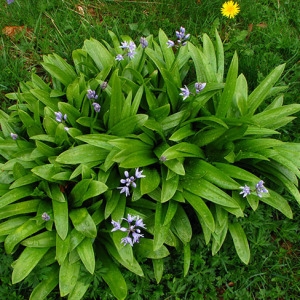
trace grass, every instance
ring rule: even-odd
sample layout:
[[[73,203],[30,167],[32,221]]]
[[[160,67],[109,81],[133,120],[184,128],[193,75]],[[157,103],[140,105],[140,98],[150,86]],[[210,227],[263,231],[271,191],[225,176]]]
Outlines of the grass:
[[[241,12],[234,21],[226,19],[220,15],[221,0],[146,0],[142,1],[84,0],[80,1],[66,0],[18,0],[10,5],[4,4],[0,12],[0,23],[2,31],[0,38],[0,105],[5,110],[9,104],[6,93],[17,90],[19,82],[28,80],[32,71],[42,77],[47,76],[40,66],[43,55],[55,52],[69,61],[74,49],[81,48],[84,40],[91,37],[109,40],[108,30],[112,30],[120,36],[127,34],[138,40],[140,36],[156,33],[160,27],[173,39],[175,30],[182,26],[190,33],[200,40],[204,32],[212,36],[216,27],[219,31],[224,43],[229,59],[234,51],[238,51],[240,67],[239,71],[245,74],[250,83],[248,88],[252,89],[276,66],[286,62],[285,72],[281,82],[290,85],[285,98],[287,103],[300,102],[299,92],[300,88],[300,21],[299,16],[300,2],[296,0],[262,0],[258,1],[246,0],[240,1]],[[252,259],[248,266],[241,264],[233,249],[226,243],[218,255],[212,257],[200,234],[193,240],[191,269],[185,279],[182,275],[182,256],[175,252],[165,262],[165,273],[160,284],[156,284],[150,269],[145,278],[139,278],[129,272],[126,273],[131,299],[285,299],[298,299],[300,295],[299,280],[300,226],[297,221],[300,211],[298,205],[293,204],[294,220],[287,220],[269,208],[261,207],[256,213],[250,212],[245,220],[251,247]],[[34,274],[22,285],[10,286],[10,265],[12,260],[4,254],[3,248],[0,248],[0,295],[12,299],[26,299],[26,290],[36,283]],[[96,279],[87,294],[87,299],[112,299],[103,282]],[[296,121],[282,132],[282,139],[299,142],[299,121]],[[20,26],[24,26],[21,31],[15,32]],[[15,34],[7,32],[14,29]]]

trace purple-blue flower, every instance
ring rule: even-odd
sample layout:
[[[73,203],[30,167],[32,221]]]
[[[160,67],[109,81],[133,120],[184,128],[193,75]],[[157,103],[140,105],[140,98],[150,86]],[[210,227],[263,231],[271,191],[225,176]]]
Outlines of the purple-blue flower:
[[[100,86],[101,89],[104,90],[107,88],[108,84],[106,81],[105,82],[104,80]]]
[[[65,113],[64,115],[60,112],[55,112],[56,120],[56,121],[61,123],[62,122],[67,120],[67,116]]]
[[[50,219],[50,217],[45,211],[42,215],[42,219],[45,221],[49,221]]]
[[[140,228],[146,229],[145,224],[144,224],[142,219],[138,216],[133,216],[129,214],[128,213],[127,218],[121,218],[128,223],[127,228],[125,227],[121,227],[121,222],[117,222],[113,220],[111,222],[113,226],[112,232],[119,230],[123,232],[127,232],[127,236],[121,239],[121,243],[125,246],[126,244],[130,244],[132,247],[134,243],[138,243],[140,238],[145,236],[141,233],[141,232]]]
[[[119,190],[120,188],[120,193],[125,193],[125,197],[130,196],[130,194],[129,187],[131,186],[136,189],[136,185],[135,180],[137,179],[147,177],[141,173],[144,171],[139,171],[139,168],[136,168],[135,172],[135,176],[130,176],[129,172],[127,171],[128,170],[124,171],[125,178],[121,179],[119,182],[125,186],[118,187]]]
[[[195,85],[196,92],[197,94],[203,90],[205,88],[206,84],[207,83],[196,82]]]
[[[96,100],[98,97],[98,95],[97,95],[95,90],[88,89],[87,92],[87,97],[89,100],[94,99]]]
[[[186,36],[185,32],[185,28],[181,26],[179,31],[176,31],[176,36],[178,39],[178,43],[181,44],[181,42],[183,46],[184,45],[187,43],[185,42],[188,38],[189,40],[190,34],[187,34]]]
[[[263,193],[268,193],[268,191],[265,187],[264,185],[264,181],[260,180],[256,185],[256,190],[257,196],[261,198]]]
[[[124,60],[124,59],[123,55],[119,54],[118,54],[115,59],[116,61],[120,61]]]
[[[12,4],[14,1],[15,0],[7,0],[7,4]]]
[[[171,40],[168,40],[167,44],[168,48],[174,47],[175,43]]]
[[[13,140],[16,140],[18,138],[18,134],[12,133],[10,135]]]
[[[99,104],[95,102],[93,103],[92,104],[94,108],[95,112],[99,113],[101,109],[101,108],[100,104]]]
[[[187,86],[185,84],[185,88],[181,88],[181,93],[179,95],[183,96],[183,100],[184,100],[189,97],[190,93],[190,92]]]
[[[142,48],[146,48],[148,46],[148,42],[146,38],[145,37],[141,37],[140,39],[140,43],[142,47]]]
[[[137,53],[134,51],[128,51],[128,53],[127,54],[130,59],[133,59],[135,54]]]
[[[250,194],[251,194],[251,190],[249,186],[246,185],[242,187],[239,187],[243,190],[239,193],[243,195],[243,197],[245,197]]]

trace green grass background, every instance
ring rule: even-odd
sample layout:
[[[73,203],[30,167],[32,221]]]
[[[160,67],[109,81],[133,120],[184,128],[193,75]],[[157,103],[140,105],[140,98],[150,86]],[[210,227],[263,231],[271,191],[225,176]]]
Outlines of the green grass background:
[[[239,72],[245,74],[251,91],[274,67],[282,63],[286,63],[286,68],[280,83],[289,85],[285,98],[286,103],[300,103],[300,0],[238,0],[241,10],[235,19],[229,20],[221,16],[220,10],[223,0],[138,0],[134,1],[110,0],[84,0],[80,1],[66,0],[18,0],[7,6],[6,1],[1,0],[0,17],[0,105],[5,110],[10,104],[4,94],[13,91],[17,91],[19,82],[28,80],[32,71],[44,78],[48,77],[41,67],[42,56],[54,52],[69,61],[73,50],[81,48],[84,40],[93,37],[100,40],[109,40],[108,30],[112,30],[118,35],[130,35],[136,42],[142,36],[157,32],[160,27],[172,38],[179,27],[184,26],[187,32],[195,36],[201,42],[202,34],[206,33],[213,37],[215,27],[219,31],[225,46],[228,64],[235,50],[239,54]],[[160,284],[156,284],[150,267],[145,278],[140,278],[124,270],[126,279],[129,285],[129,298],[133,300],[142,299],[300,299],[300,240],[299,207],[291,198],[291,205],[294,210],[294,220],[286,220],[283,216],[269,208],[262,206],[255,213],[249,211],[249,215],[243,221],[246,225],[250,242],[252,258],[248,267],[242,264],[235,253],[230,239],[216,256],[212,257],[200,234],[193,241],[191,270],[185,278],[182,277],[182,258],[180,253],[173,253],[166,261],[166,271]],[[15,286],[10,285],[11,260],[0,247],[0,294],[3,299],[28,299],[29,291],[39,280],[34,273],[23,283]],[[105,285],[97,276],[86,295],[86,299],[113,299]],[[299,120],[283,130],[281,139],[300,142]],[[5,34],[6,26],[24,26],[24,30],[13,36]],[[60,299],[55,293],[51,299]]]

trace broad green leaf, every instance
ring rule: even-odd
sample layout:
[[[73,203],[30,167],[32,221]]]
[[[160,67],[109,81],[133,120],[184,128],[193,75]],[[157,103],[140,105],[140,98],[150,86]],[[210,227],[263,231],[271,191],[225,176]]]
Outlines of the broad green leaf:
[[[190,243],[186,243],[188,244],[185,244],[183,248],[184,256],[184,271],[183,273],[184,277],[187,275],[190,267],[191,258]]]
[[[59,284],[60,296],[63,297],[67,295],[71,292],[75,285],[78,279],[80,268],[80,261],[79,261],[72,263],[70,262],[68,256],[64,261],[60,267],[59,274]]]
[[[127,294],[127,286],[122,274],[113,261],[112,261],[103,248],[101,248],[97,251],[99,252],[99,257],[102,264],[103,270],[101,273],[101,276],[108,285],[111,291],[115,297],[119,300],[123,300],[126,298]]]
[[[29,219],[29,220],[25,222],[8,235],[6,239],[5,238],[4,246],[7,254],[11,254],[14,251],[17,244],[21,242],[22,240],[35,233],[42,229],[44,226],[43,224],[39,224],[34,220]]]
[[[151,192],[156,189],[159,185],[160,181],[160,176],[157,170],[149,167],[145,167],[143,170],[143,174],[147,177],[143,178],[140,182],[140,190],[142,195],[147,194]]]
[[[80,145],[73,148],[71,148],[60,154],[56,159],[57,163],[68,164],[72,164],[87,163],[97,161],[104,161],[108,153],[107,151],[95,146],[87,144],[83,144],[85,145]]]
[[[85,236],[91,238],[95,238],[97,235],[97,229],[95,224],[92,218],[88,212],[86,208],[81,208],[77,209],[73,209],[70,213],[69,215],[74,226],[76,230],[83,234]]]
[[[187,202],[192,206],[209,229],[212,232],[216,231],[215,230],[215,224],[213,216],[210,210],[204,201],[198,196],[194,194],[184,190],[183,194]]]
[[[165,225],[163,225],[164,221],[162,210],[162,204],[159,202],[157,202],[156,205],[155,217],[154,230],[154,238],[153,251],[156,251],[162,247],[166,240],[170,230],[171,222],[170,222]]]
[[[60,265],[63,263],[66,258],[69,251],[70,245],[70,242],[71,236],[69,233],[65,239],[62,239],[57,233],[56,235],[56,248],[55,246],[56,254],[56,259],[59,265]],[[71,250],[73,250],[74,249],[70,249]]]
[[[91,276],[87,276],[84,274],[80,274],[76,283],[74,287],[68,296],[68,300],[78,300],[82,299],[86,292],[90,286],[93,279],[94,278],[90,275]]]
[[[26,201],[20,202],[14,204],[8,205],[0,209],[0,220],[5,218],[9,218],[9,217],[18,215],[22,214],[26,215],[25,214],[36,212],[39,204],[40,202],[40,200],[30,200]],[[0,231],[1,233],[1,229]]]
[[[85,238],[77,247],[76,249],[80,258],[84,265],[87,270],[92,274],[94,274],[95,266],[95,257],[92,240],[91,238]]]
[[[47,277],[36,286],[32,292],[30,296],[29,300],[41,300],[45,299],[58,284],[59,281],[58,276],[58,267],[55,263],[48,268],[50,268]]]
[[[96,65],[100,71],[103,69],[110,68],[115,65],[115,60],[111,53],[98,41],[92,38],[89,40],[85,40],[83,49],[87,51],[87,52],[92,58]]]
[[[190,178],[184,178],[183,181],[183,187],[190,192],[210,201],[219,205],[231,208],[239,208],[238,204],[235,201],[235,200],[222,190],[217,187],[213,184],[208,181],[201,178],[194,178],[196,179],[188,177]]]
[[[15,230],[29,219],[28,216],[19,216],[21,217],[17,217],[9,218],[8,220],[1,222],[0,227],[0,236],[3,236],[4,238],[11,233],[15,231]]]
[[[146,238],[144,238],[140,240],[139,244],[136,245],[136,252],[139,257],[141,257],[153,259],[160,259],[166,257],[170,254],[166,246],[162,245],[162,246],[155,250],[154,249],[154,241]]]
[[[198,159],[192,159],[186,163],[186,171],[189,176],[202,178],[214,184],[219,187],[224,189],[233,190],[238,189],[240,185],[224,172],[217,167],[216,167],[209,163],[204,160]]]
[[[63,202],[59,202],[52,199],[52,206],[53,210],[55,227],[58,234],[63,240],[67,237],[69,225],[68,214],[68,203],[67,201]]]
[[[172,220],[176,213],[178,205],[178,202],[171,200],[169,201],[168,202],[168,206],[166,214],[164,220],[163,225],[165,225],[172,221]]]
[[[162,169],[166,172],[163,172],[162,179],[162,183],[161,202],[163,203],[169,200],[173,197],[177,190],[179,181],[179,175],[177,174],[175,174],[175,176],[169,179],[165,178],[167,177],[166,170],[164,169]]]
[[[33,191],[32,186],[28,186],[28,185],[26,186],[18,187],[11,190],[4,194],[0,199],[0,209],[16,201],[26,197],[32,194]]]
[[[46,231],[33,236],[32,236],[22,241],[21,244],[26,247],[44,248],[48,248],[53,247],[56,245],[56,233],[53,231]]]
[[[42,63],[43,68],[48,72],[49,72],[51,76],[57,79],[66,86],[70,84],[77,76],[72,66],[68,64],[65,60],[56,54],[55,53],[47,56],[43,56],[44,63]]]
[[[137,261],[133,256],[132,259],[130,262],[127,260],[123,259],[120,255],[120,254],[114,246],[108,242],[105,245],[107,250],[111,256],[115,259],[126,268],[132,272],[140,276],[144,276],[143,270]]]
[[[231,63],[229,69],[226,79],[226,81],[224,89],[217,107],[216,116],[221,118],[226,116],[227,113],[230,109],[232,105],[234,92],[235,92],[237,78],[238,70],[238,60],[236,52],[234,55]]]
[[[178,206],[176,213],[171,223],[172,223],[171,229],[179,238],[184,244],[190,242],[192,235],[192,228],[189,219],[184,210],[181,206]]]
[[[229,231],[232,237],[236,251],[239,257],[243,263],[248,264],[250,259],[250,251],[248,241],[245,233],[240,223],[230,223],[228,226]]]
[[[164,263],[163,259],[153,259],[152,262],[153,264],[154,274],[157,284],[161,281],[163,273],[164,267]]]
[[[293,214],[291,209],[288,203],[282,196],[275,192],[269,189],[268,189],[270,196],[271,197],[264,197],[260,198],[260,201],[265,203],[273,207],[278,210],[282,213],[287,217],[291,219],[293,218]]]
[[[39,262],[49,249],[49,247],[36,248],[30,247],[26,247],[21,254],[17,260],[13,263],[12,282],[14,284],[19,282],[23,280],[33,269]]]
[[[178,142],[187,137],[195,134],[195,132],[192,128],[191,124],[187,124],[179,129],[173,133],[169,139],[170,140],[177,142]]]
[[[54,182],[54,180],[52,178],[52,176],[54,176],[60,171],[59,167],[57,167],[52,164],[44,164],[46,165],[42,165],[34,167],[31,171],[36,175],[46,180],[47,181]]]
[[[249,115],[253,115],[258,107],[259,107],[269,93],[274,84],[275,84],[280,77],[285,67],[285,63],[275,68],[259,85],[249,96],[248,102],[249,108],[248,113]]]

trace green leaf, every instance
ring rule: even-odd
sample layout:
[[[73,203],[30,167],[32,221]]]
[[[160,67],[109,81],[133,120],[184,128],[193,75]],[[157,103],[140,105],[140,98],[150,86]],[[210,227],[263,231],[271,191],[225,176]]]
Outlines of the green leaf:
[[[157,284],[161,281],[163,273],[164,268],[163,259],[153,259],[152,262],[153,264],[154,274]]]
[[[49,268],[49,272],[46,278],[37,285],[32,292],[30,296],[29,300],[41,300],[46,299],[46,298],[57,285],[59,281],[58,276],[58,265],[54,264],[47,268]]]
[[[112,89],[110,102],[109,115],[108,128],[111,129],[121,121],[121,116],[124,99],[124,94],[123,96],[121,85],[121,81],[118,75],[118,70],[119,69],[115,70],[111,77],[111,83]]]
[[[93,279],[93,277],[80,274],[78,279],[74,287],[68,296],[68,300],[78,300],[82,299],[86,292],[90,286]]]
[[[249,107],[248,114],[253,116],[256,110],[261,104],[269,93],[274,84],[275,84],[280,77],[285,67],[285,63],[275,68],[259,85],[249,96],[248,103]]]
[[[63,240],[67,237],[69,225],[68,216],[68,203],[67,201],[63,202],[59,202],[52,199],[52,203],[54,218],[55,227],[58,234]]]
[[[42,63],[43,68],[48,72],[49,72],[51,76],[57,79],[66,86],[68,86],[77,76],[72,66],[68,64],[65,60],[56,54],[54,53],[43,57],[44,63]]]
[[[162,246],[155,250],[154,249],[154,241],[146,238],[144,238],[140,240],[139,244],[136,245],[136,252],[139,257],[143,257],[153,259],[160,259],[169,256],[170,253],[169,252],[166,246],[162,245]]]
[[[59,265],[61,265],[64,261],[66,258],[69,251],[70,245],[70,240],[71,236],[69,233],[65,239],[62,239],[57,232],[56,237],[56,248],[55,246],[56,252],[56,259]]]
[[[60,296],[63,297],[67,295],[71,292],[75,285],[78,279],[80,268],[80,261],[79,261],[72,263],[70,262],[68,256],[64,261],[60,267],[59,274],[59,282]]]
[[[0,220],[6,218],[10,218],[8,217],[15,216],[21,214],[26,214],[36,212],[39,204],[40,202],[40,200],[29,200],[27,201],[19,202],[15,204],[8,205],[0,209]]]
[[[71,148],[60,154],[56,159],[57,163],[68,164],[72,164],[87,163],[97,161],[104,161],[108,153],[108,152],[104,150],[89,144],[86,144]]]
[[[187,275],[190,267],[191,258],[190,243],[186,243],[188,244],[185,244],[183,248],[184,256],[184,271],[183,273],[184,277]]]
[[[4,207],[9,204],[26,197],[32,194],[33,191],[31,186],[21,186],[23,187],[18,187],[10,191],[9,191],[2,196],[1,195],[0,202],[0,209]]]
[[[179,238],[184,244],[190,242],[192,235],[192,230],[191,225],[189,219],[184,210],[181,206],[178,206],[176,213],[171,223],[172,223],[171,229]]]
[[[232,104],[233,96],[235,91],[237,78],[238,70],[238,58],[236,53],[235,53],[232,60],[226,79],[226,81],[224,89],[217,107],[216,116],[221,118],[226,116],[227,113],[230,109]]]
[[[250,259],[250,251],[248,241],[245,233],[240,223],[232,223],[228,225],[228,228],[233,240],[236,251],[239,257],[243,263],[248,264]]]
[[[85,238],[77,247],[76,249],[80,258],[84,265],[87,270],[92,274],[94,274],[95,268],[95,255],[94,253],[92,239],[88,238]]]
[[[56,233],[53,231],[46,231],[33,236],[32,236],[22,241],[21,244],[26,247],[44,248],[48,248],[53,247],[56,245]]]
[[[169,200],[173,197],[177,190],[179,181],[179,175],[177,174],[175,174],[175,176],[169,179],[167,179],[167,177],[166,170],[164,169],[162,170],[166,171],[162,173],[162,183],[161,202],[163,203]]]
[[[89,40],[85,40],[83,49],[87,51],[87,52],[92,58],[96,65],[100,71],[107,68],[111,68],[115,64],[115,60],[111,53],[98,41],[92,38]]]
[[[184,188],[192,193],[219,205],[231,208],[239,208],[239,206],[235,201],[235,200],[222,190],[217,187],[213,184],[208,181],[201,178],[184,178],[183,180],[183,184]],[[201,187],[201,189],[198,188]]]
[[[160,180],[160,176],[157,170],[155,169],[145,167],[143,170],[143,173],[146,177],[141,180],[140,183],[140,187],[141,193],[142,195],[147,194],[153,191],[159,186]]]
[[[15,250],[15,246],[19,243],[24,239],[42,229],[44,226],[43,224],[39,224],[34,220],[29,219],[29,220],[25,222],[8,235],[6,239],[5,240],[4,245],[6,252],[6,253],[10,254]]]
[[[108,242],[105,245],[107,250],[111,256],[115,259],[126,268],[132,272],[140,276],[144,276],[143,270],[137,261],[133,256],[131,260],[132,261],[129,261],[123,258],[114,246]]]
[[[210,210],[203,200],[198,196],[194,194],[184,190],[183,195],[186,200],[195,210],[212,233],[213,232],[215,231],[215,224],[213,216]]]
[[[78,208],[80,209],[75,209],[71,211],[69,215],[70,215],[71,220],[76,230],[83,234],[85,236],[91,238],[95,238],[97,235],[97,229],[95,224],[92,218],[88,212],[86,208]]]
[[[99,252],[99,257],[101,261],[103,268],[103,272],[101,272],[101,276],[108,285],[111,291],[115,297],[119,300],[123,300],[126,298],[127,294],[127,286],[122,274],[113,261],[112,261],[103,248],[101,248],[97,251]]]
[[[13,263],[12,282],[14,284],[19,282],[23,280],[33,269],[39,262],[49,249],[49,247],[36,248],[30,247],[26,247],[21,254],[17,260]]]

